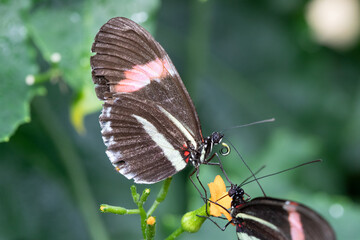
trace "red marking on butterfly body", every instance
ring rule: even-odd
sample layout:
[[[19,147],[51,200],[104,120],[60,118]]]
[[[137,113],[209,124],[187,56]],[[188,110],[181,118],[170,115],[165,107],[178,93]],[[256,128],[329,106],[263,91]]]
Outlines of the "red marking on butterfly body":
[[[236,205],[235,208],[239,208],[243,206],[245,204],[238,204],[240,205]]]
[[[158,59],[158,58],[154,60],[143,65],[135,65],[130,69],[124,72],[125,78],[118,83],[115,87],[115,92],[124,92],[126,93],[138,91],[147,85],[151,83],[152,80],[159,81],[163,78],[168,74],[168,69],[170,69],[170,65],[167,59]]]
[[[185,161],[187,164],[190,158],[190,150],[189,152],[188,147],[186,143],[185,142],[181,148],[181,150],[185,151],[184,152],[183,154],[186,158]]]

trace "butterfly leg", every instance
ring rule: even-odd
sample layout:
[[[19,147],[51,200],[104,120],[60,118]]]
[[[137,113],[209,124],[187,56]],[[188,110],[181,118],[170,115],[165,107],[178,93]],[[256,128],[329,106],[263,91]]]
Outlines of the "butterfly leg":
[[[226,173],[226,172],[223,167],[221,160],[221,159],[217,153],[214,153],[213,155],[204,162],[204,164],[209,165],[215,165],[219,166],[224,175],[227,180],[231,185],[233,184]],[[211,160],[215,157],[215,155],[218,160],[218,162],[211,162]]]
[[[204,195],[201,195],[201,197],[206,199],[205,201],[207,201],[208,197],[207,199],[207,192],[201,181],[199,177],[199,172],[200,172],[198,168],[196,172],[196,177],[198,181],[204,192],[205,197],[202,196]]]
[[[203,185],[199,178],[199,168],[195,169],[189,176],[189,178],[192,183],[198,192],[199,192],[200,196],[203,200],[206,205],[207,201],[207,194],[206,190]],[[195,175],[199,183],[204,191],[205,195],[205,198],[204,196],[193,180],[192,177],[196,172],[196,175]]]
[[[214,153],[212,156],[205,161],[204,160],[204,164],[209,165],[214,165],[219,166],[224,175],[229,183],[232,185],[234,184],[230,181],[230,180],[224,169],[220,158],[217,153]],[[218,162],[211,162],[211,160],[215,157],[215,155],[218,160]],[[207,200],[207,196],[206,191],[202,185],[199,179],[198,180],[203,188],[205,192],[205,196]],[[207,204],[206,206],[206,213],[207,211]]]
[[[217,226],[220,230],[225,231],[226,229],[232,221],[228,221],[228,223],[223,227],[222,227],[215,221],[210,217],[212,216],[205,216],[197,215],[197,217],[200,217],[208,219]],[[227,218],[220,217],[216,217],[221,219],[225,219]]]

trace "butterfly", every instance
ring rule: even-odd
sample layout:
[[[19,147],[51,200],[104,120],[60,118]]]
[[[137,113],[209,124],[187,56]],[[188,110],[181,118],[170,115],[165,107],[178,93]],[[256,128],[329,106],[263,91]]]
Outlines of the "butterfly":
[[[300,203],[292,201],[268,197],[260,197],[252,199],[245,199],[244,195],[247,195],[241,187],[236,185],[232,184],[228,192],[228,196],[232,197],[230,214],[232,219],[226,224],[224,229],[231,223],[236,226],[236,230],[237,238],[241,240],[325,240],[332,240],[336,239],[335,233],[329,223],[317,213],[308,207]]]
[[[91,50],[95,53],[90,60],[93,80],[97,97],[104,102],[102,112],[99,118],[103,140],[107,148],[106,153],[116,170],[129,179],[133,179],[136,183],[149,184],[161,181],[171,176],[185,168],[189,162],[194,166],[198,174],[200,164],[217,164],[209,162],[214,155],[210,156],[213,146],[220,143],[223,137],[222,133],[216,132],[204,138],[202,134],[200,122],[193,103],[178,73],[166,52],[147,30],[131,20],[123,17],[117,17],[111,19],[101,27],[96,36]]]

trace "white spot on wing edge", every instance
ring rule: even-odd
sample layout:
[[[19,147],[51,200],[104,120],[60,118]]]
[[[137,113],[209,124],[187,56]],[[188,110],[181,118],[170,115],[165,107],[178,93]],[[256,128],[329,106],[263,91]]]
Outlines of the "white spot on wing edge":
[[[197,148],[197,144],[194,138],[191,134],[188,129],[183,126],[180,121],[179,121],[172,115],[170,113],[160,106],[158,106],[161,111],[174,123],[192,144],[195,148]]]
[[[111,122],[109,121],[105,121],[107,122],[100,122],[100,124],[102,128],[101,133],[102,133],[102,137],[104,144],[108,147],[115,144],[114,136],[113,135],[109,136],[109,132],[110,134],[113,130],[112,126],[111,128]]]
[[[116,143],[114,139],[114,136],[106,137],[108,136],[104,137],[106,136],[102,136],[103,141],[106,146],[108,147],[112,145],[115,145]]]
[[[103,115],[108,118],[111,116],[111,107],[105,107],[107,108],[103,108],[102,115]]]
[[[133,179],[135,176],[135,174],[130,171],[128,171],[128,169],[124,167],[120,167],[119,170],[119,172],[127,178],[129,179]]]
[[[179,151],[175,150],[174,148],[161,133],[157,130],[155,126],[145,119],[139,116],[133,114],[132,116],[136,118],[139,123],[141,123],[144,129],[149,135],[154,142],[160,147],[164,154],[171,163],[176,170],[177,171],[179,171],[186,167],[186,163],[183,159]]]
[[[101,133],[107,132],[111,132],[113,130],[111,126],[110,127],[111,122],[109,121],[106,122],[101,125],[102,128]]]
[[[106,153],[108,157],[113,164],[119,160],[122,156],[122,154],[118,151],[106,150]]]

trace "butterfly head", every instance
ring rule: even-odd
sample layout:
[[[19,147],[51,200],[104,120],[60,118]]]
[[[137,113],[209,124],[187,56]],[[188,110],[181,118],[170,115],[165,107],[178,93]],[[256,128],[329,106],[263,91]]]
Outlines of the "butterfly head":
[[[222,139],[224,136],[225,135],[219,132],[213,132],[209,137],[210,142],[215,145],[221,143]]]
[[[245,192],[244,191],[241,186],[239,186],[235,184],[233,184],[230,189],[229,188],[228,194],[232,199],[232,207],[237,207],[237,206],[242,204],[246,202],[247,200],[244,199]]]

